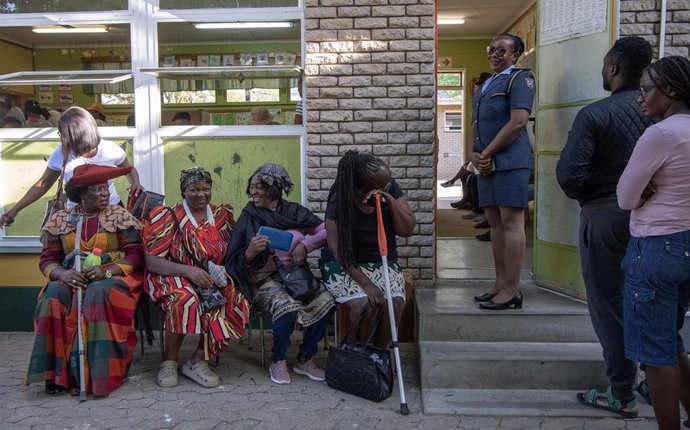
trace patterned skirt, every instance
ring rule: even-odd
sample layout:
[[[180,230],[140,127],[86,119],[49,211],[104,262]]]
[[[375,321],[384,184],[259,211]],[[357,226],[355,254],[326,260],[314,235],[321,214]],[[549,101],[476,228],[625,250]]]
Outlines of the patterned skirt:
[[[133,317],[137,302],[124,282],[116,278],[112,278],[90,283],[82,296],[83,322],[83,332],[85,339],[85,376],[87,391],[96,396],[106,396],[123,384],[128,372],[137,338],[134,328]],[[70,388],[79,387],[79,360],[77,334],[77,295],[68,287],[58,281],[52,281],[40,292],[35,314],[35,339],[27,376],[27,382],[54,381],[57,385]]]
[[[361,286],[348,275],[337,261],[327,261],[319,260],[325,287],[333,296],[337,303],[341,304],[354,299],[364,298],[368,297]],[[402,269],[397,260],[388,260],[390,286],[392,298],[398,297],[405,300],[405,281]],[[376,263],[364,263],[357,265],[367,277],[378,287],[383,291],[385,297],[385,280],[382,263],[378,262]]]
[[[227,305],[202,314],[199,298],[193,286],[187,279],[182,277],[157,275],[151,272],[147,272],[145,285],[149,296],[158,303],[165,315],[165,328],[173,333],[184,334],[203,334],[202,342],[206,357],[222,352],[231,342],[239,339],[244,336],[249,320],[250,305],[241,292],[230,282],[225,288],[225,293],[227,300]]]
[[[277,272],[270,273],[260,273],[256,274],[253,281],[254,285],[259,285],[258,293],[256,295],[254,301],[255,306],[263,312],[269,313],[274,321],[291,312],[298,312],[297,322],[303,327],[307,327],[319,321],[326,316],[335,305],[333,298],[329,292],[322,286],[314,296],[308,303],[303,303],[293,298],[287,293],[283,284]]]

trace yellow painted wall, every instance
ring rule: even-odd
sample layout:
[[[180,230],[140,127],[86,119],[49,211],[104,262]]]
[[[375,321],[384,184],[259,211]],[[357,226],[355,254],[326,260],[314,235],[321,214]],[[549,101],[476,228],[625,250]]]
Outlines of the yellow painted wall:
[[[0,288],[7,286],[10,287],[36,287],[44,285],[47,279],[43,276],[38,267],[39,261],[39,255],[33,254],[24,254],[18,255],[4,254],[0,256],[0,272],[2,275],[0,278]]]
[[[0,74],[6,74],[21,71],[33,70],[33,59],[32,50],[9,43],[4,41],[0,41],[0,50],[3,56],[3,61],[0,61]],[[1,88],[0,92],[18,93],[26,95],[33,94],[33,87],[29,86],[14,86]]]

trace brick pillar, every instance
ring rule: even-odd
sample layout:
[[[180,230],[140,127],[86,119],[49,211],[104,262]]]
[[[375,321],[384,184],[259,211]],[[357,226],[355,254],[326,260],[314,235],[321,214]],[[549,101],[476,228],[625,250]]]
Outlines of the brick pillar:
[[[306,58],[305,65],[308,125],[308,196],[310,208],[319,213],[325,211],[327,193],[334,180],[338,161],[347,150],[355,149],[381,157],[391,168],[417,218],[418,224],[413,237],[397,239],[402,266],[414,276],[416,286],[429,286],[433,278],[434,236],[433,217],[434,193],[434,0],[305,0],[306,35]]]
[[[654,56],[658,58],[659,48],[661,0],[621,0],[620,5],[620,36],[628,36],[635,35],[643,37],[649,41],[654,48]],[[665,49],[665,56],[677,55],[687,57],[690,53],[690,0],[668,0],[667,5]]]

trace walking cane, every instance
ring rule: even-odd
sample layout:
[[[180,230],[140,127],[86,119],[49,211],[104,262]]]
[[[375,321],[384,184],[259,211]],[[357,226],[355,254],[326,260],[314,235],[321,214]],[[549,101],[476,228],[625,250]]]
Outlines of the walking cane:
[[[79,393],[80,403],[87,400],[85,381],[85,348],[82,327],[83,312],[82,305],[82,290],[80,286],[77,289],[77,331],[78,344],[79,364]],[[74,251],[75,257],[74,268],[77,272],[81,272],[80,243],[83,220],[82,214],[70,213],[68,220],[74,223],[74,218],[77,218],[76,224],[75,247]]]
[[[387,255],[387,241],[383,223],[381,207],[381,195],[376,193],[375,198],[377,217],[377,234],[380,253],[382,260],[382,266],[384,274],[386,293],[391,332],[392,344],[394,351],[400,396],[400,408],[402,415],[408,415],[409,411],[405,396],[398,341],[397,330],[392,299],[388,266]]]

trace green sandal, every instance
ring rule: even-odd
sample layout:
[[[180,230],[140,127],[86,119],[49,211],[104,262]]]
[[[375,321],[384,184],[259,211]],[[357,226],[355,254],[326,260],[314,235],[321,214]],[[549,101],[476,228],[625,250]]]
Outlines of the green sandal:
[[[579,402],[586,406],[611,412],[621,415],[625,419],[632,419],[638,417],[638,412],[636,399],[634,398],[628,401],[622,401],[614,398],[611,385],[609,386],[605,393],[598,392],[595,388],[585,393],[578,393],[577,398]]]

